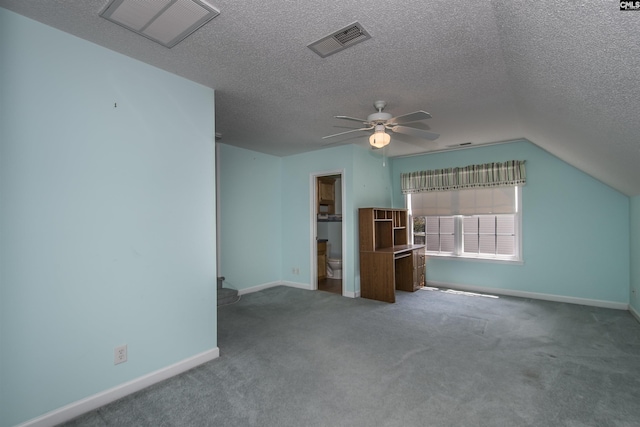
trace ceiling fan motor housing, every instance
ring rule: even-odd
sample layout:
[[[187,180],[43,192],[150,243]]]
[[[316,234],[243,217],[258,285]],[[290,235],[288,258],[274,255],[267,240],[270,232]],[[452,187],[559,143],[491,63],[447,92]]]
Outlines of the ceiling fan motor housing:
[[[374,113],[368,116],[367,121],[373,123],[381,123],[385,122],[391,118],[392,117],[390,113],[377,112],[379,113]]]

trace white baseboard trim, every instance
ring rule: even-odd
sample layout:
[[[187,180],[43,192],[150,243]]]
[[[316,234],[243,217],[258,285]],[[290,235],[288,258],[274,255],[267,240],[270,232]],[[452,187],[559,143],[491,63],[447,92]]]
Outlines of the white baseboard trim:
[[[277,282],[271,282],[259,285],[244,289],[238,290],[238,295],[242,295],[260,291],[277,286],[286,286],[306,290],[314,290],[311,284],[307,284],[294,282],[284,281]],[[360,292],[343,291],[342,296],[352,298],[356,298],[360,297]]]
[[[50,427],[65,422],[145,388],[186,371],[204,363],[219,357],[219,348],[217,347],[186,359],[179,362],[117,386],[62,407],[21,424],[15,427]]]
[[[308,290],[312,290],[311,284],[305,284],[293,282],[283,281],[279,281],[277,282],[271,282],[258,285],[248,288],[238,290],[238,295],[242,295],[260,291],[270,288],[278,286],[286,286],[291,287]]]
[[[465,291],[476,292],[482,292],[492,294],[518,297],[558,302],[615,309],[624,310],[629,310],[629,304],[610,301],[598,300],[549,294],[515,290],[495,288],[491,288],[479,286],[456,284],[432,281],[428,281],[427,286],[442,288],[448,288]]]
[[[633,317],[639,322],[640,322],[640,313],[638,313],[633,306],[629,305],[629,310]]]
[[[281,282],[269,282],[271,283],[266,283],[248,288],[242,289],[238,289],[238,295],[242,295],[260,291],[266,289],[281,285],[284,284]]]
[[[311,284],[306,284],[294,282],[293,282],[284,281],[279,284],[286,286],[300,289],[309,290],[314,290]]]

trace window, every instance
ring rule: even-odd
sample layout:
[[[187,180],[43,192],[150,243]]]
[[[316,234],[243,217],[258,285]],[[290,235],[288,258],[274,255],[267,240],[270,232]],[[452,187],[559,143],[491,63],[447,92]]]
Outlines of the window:
[[[466,254],[498,256],[515,256],[515,215],[478,215],[476,216],[462,217],[462,252]]]
[[[516,240],[516,215],[506,215],[440,216],[423,216],[413,217],[413,243],[418,244],[424,244],[428,254],[434,255],[497,259],[518,259]],[[461,231],[456,234],[456,229]]]
[[[511,160],[504,162],[496,162],[458,167],[401,173],[401,189],[406,198],[406,206],[412,218],[413,228],[412,243],[425,245],[427,253],[438,256],[521,261],[521,186],[526,184],[525,160]]]
[[[455,234],[454,230],[455,222],[455,218],[451,216],[444,216],[440,217],[436,216],[432,216],[428,217],[422,217],[422,221],[425,225],[425,230],[423,242],[432,252],[447,254],[452,254],[455,250]]]
[[[521,229],[520,223],[521,211],[519,204],[521,187],[516,186],[508,189],[502,188],[497,198],[495,191],[490,201],[487,191],[481,196],[475,195],[475,203],[468,203],[470,190],[429,193],[406,194],[406,199],[412,222],[413,244],[425,244],[427,254],[436,256],[515,261],[521,261],[520,249]],[[512,213],[484,213],[493,210]],[[494,202],[499,201],[499,207]]]

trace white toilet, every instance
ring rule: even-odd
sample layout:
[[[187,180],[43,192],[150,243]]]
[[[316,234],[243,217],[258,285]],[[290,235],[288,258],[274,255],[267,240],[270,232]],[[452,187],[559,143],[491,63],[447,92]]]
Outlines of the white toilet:
[[[342,260],[338,258],[329,258],[328,261],[329,266],[328,271],[328,277],[334,279],[342,279]]]
[[[327,260],[328,264],[327,271],[327,277],[333,279],[342,279],[342,258],[337,258],[331,257],[331,244],[327,242],[327,253],[329,254],[329,258]]]

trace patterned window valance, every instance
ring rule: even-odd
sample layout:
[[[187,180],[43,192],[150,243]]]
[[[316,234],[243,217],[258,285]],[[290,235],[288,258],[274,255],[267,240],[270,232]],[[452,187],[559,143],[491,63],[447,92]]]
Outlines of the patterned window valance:
[[[422,171],[401,174],[402,188],[402,194],[436,191],[448,191],[468,188],[509,186],[524,185],[526,182],[525,161],[513,160],[502,163],[498,162],[460,167]]]

